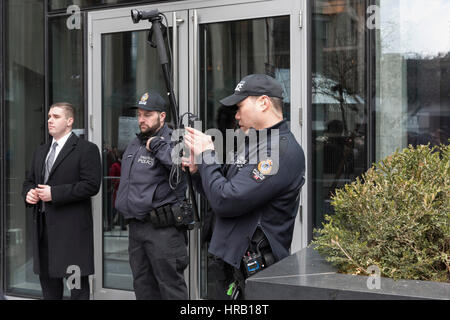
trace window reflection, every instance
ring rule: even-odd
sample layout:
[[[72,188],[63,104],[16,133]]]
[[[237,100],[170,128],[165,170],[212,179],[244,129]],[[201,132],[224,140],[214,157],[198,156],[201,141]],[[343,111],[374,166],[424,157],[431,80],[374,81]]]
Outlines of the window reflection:
[[[365,1],[313,1],[313,34],[312,99],[313,129],[312,134],[313,156],[313,194],[315,199],[313,206],[315,213],[314,227],[320,227],[325,215],[333,212],[330,203],[330,198],[336,188],[352,181],[367,169],[367,116],[368,112],[366,81],[367,72],[364,28],[365,24]]]
[[[450,9],[450,0],[419,1],[415,0],[381,0],[379,13],[380,27],[376,34],[376,102],[376,160],[379,160],[394,152],[397,148],[403,148],[410,144],[415,145],[428,143],[435,145],[442,143],[448,144],[450,126],[450,42],[450,31],[447,14]]]
[[[84,137],[84,129],[83,68],[84,58],[83,60],[82,29],[68,29],[66,24],[67,16],[55,17],[49,19],[49,94],[49,105],[56,102],[67,101],[74,105],[75,113],[74,132],[79,136]]]
[[[81,8],[85,8],[103,6],[109,6],[117,4],[121,4],[145,2],[154,2],[159,0],[100,0],[48,0],[49,11],[60,10],[64,9],[65,11],[67,7],[73,5],[77,5]]]
[[[353,0],[312,1],[312,127],[313,163],[314,227],[321,227],[324,214],[333,213],[330,198],[337,188],[352,181],[366,170],[371,162],[377,161],[409,145],[448,143],[450,119],[450,50],[448,20],[446,13],[450,11],[450,0],[421,1],[417,0],[385,0],[375,1]],[[367,10],[375,3],[376,10]],[[368,135],[368,123],[373,125]]]
[[[201,25],[200,32],[200,87],[201,115],[206,123],[206,128],[217,127],[218,112],[220,105],[219,100],[231,94],[236,85],[244,76],[254,73],[267,74],[279,80],[283,86],[284,118],[290,120],[290,52],[289,17],[279,17],[277,18],[267,18]]]
[[[5,130],[6,134],[5,145],[5,180],[6,198],[1,200],[5,205],[5,230],[6,236],[5,257],[6,261],[5,266],[6,294],[13,294],[40,295],[41,291],[38,277],[33,271],[33,219],[32,212],[26,209],[24,200],[21,195],[22,185],[25,178],[25,172],[29,169],[34,149],[45,141],[44,74],[44,7],[42,1],[36,0],[10,0],[4,2],[5,66]]]

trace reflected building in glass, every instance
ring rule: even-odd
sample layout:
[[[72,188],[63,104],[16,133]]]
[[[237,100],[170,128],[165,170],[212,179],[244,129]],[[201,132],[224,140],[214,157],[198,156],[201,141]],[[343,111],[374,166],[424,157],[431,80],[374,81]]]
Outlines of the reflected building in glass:
[[[448,143],[450,118],[449,87],[449,66],[450,50],[448,21],[441,13],[450,8],[450,1],[432,1],[428,2],[414,1],[336,1],[312,1],[312,102],[312,126],[314,205],[315,226],[320,227],[326,214],[334,212],[329,200],[335,189],[354,180],[370,167],[372,163],[383,159],[397,150],[411,145]]]

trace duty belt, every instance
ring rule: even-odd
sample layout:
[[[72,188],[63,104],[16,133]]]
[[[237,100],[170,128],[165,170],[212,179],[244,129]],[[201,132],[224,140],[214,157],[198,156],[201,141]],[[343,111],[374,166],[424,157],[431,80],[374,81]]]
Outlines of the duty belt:
[[[172,226],[179,227],[185,227],[189,229],[193,229],[195,223],[193,217],[192,209],[190,204],[184,202],[181,204],[171,204],[159,207],[150,211],[149,213],[139,220],[146,222],[151,222],[155,228],[160,228]]]
[[[154,227],[166,227],[176,225],[179,220],[181,222],[182,218],[179,213],[180,213],[180,209],[179,205],[166,205],[150,211],[149,215],[150,221]]]

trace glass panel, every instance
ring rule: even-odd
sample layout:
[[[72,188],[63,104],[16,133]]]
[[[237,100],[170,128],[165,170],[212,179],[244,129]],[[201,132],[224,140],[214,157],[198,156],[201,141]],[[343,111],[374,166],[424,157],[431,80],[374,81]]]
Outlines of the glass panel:
[[[31,211],[25,209],[25,204],[21,194],[23,182],[25,178],[25,171],[29,169],[34,149],[45,141],[45,122],[46,118],[44,104],[44,9],[43,2],[38,0],[10,0],[4,2],[5,66],[5,125],[6,139],[5,143],[6,199],[2,199],[6,204],[6,223],[4,232],[6,233],[5,276],[7,293],[12,294],[41,295],[41,289],[38,277],[33,272],[32,228],[33,224]]]
[[[379,5],[379,29],[376,34],[376,160],[380,160],[392,153],[398,148],[403,148],[408,145],[448,143],[450,128],[450,32],[449,24],[450,0],[421,1],[417,0],[380,0]]]
[[[286,17],[267,18],[206,24],[200,25],[200,92],[201,118],[204,124],[204,129],[215,128],[222,130],[234,127],[234,113],[220,107],[219,100],[231,94],[237,84],[244,76],[254,73],[268,74],[279,80],[284,85],[284,116],[288,121],[290,117],[290,18]],[[208,235],[202,233],[202,239],[206,239],[201,248],[201,297],[208,299],[229,299],[225,294],[228,284],[216,279],[223,279],[223,268],[207,255]],[[205,219],[208,203],[203,199],[201,209],[203,219]]]
[[[325,214],[333,214],[333,209],[330,204],[330,198],[336,188],[352,181],[367,169],[367,122],[368,107],[366,86],[367,70],[365,40],[366,10],[365,1],[357,0],[344,1],[340,0],[312,1],[312,132],[313,196],[314,228],[321,227]]]
[[[121,4],[125,4],[129,3],[130,4],[135,3],[139,4],[139,2],[156,2],[154,1],[162,2],[158,0],[119,0],[49,0],[49,11],[65,9],[72,5],[76,5],[82,8],[86,8],[93,7],[114,5]]]
[[[156,48],[152,48],[147,42],[148,31],[137,31],[102,35],[102,134],[103,156],[103,240],[103,286],[107,288],[133,290],[131,270],[129,265],[128,244],[128,231],[121,215],[114,208],[114,203],[120,180],[120,164],[122,155],[126,147],[139,131],[136,115],[136,110],[132,109],[145,91],[152,90],[158,92],[166,99],[166,104],[170,105],[167,97],[164,79]]]
[[[355,0],[351,1],[333,0],[313,2],[313,47],[312,103],[313,113],[313,171],[315,227],[320,227],[325,213],[332,213],[329,203],[329,198],[335,188],[353,180],[366,169],[367,149],[367,116],[370,103],[374,112],[374,127],[371,133],[375,152],[371,161],[377,161],[409,145],[448,143],[450,132],[450,76],[450,43],[442,39],[450,39],[447,14],[450,8],[450,0],[440,0],[425,2],[417,0],[387,0],[371,1]]]
[[[83,64],[84,64],[82,39],[83,29],[69,29],[66,24],[68,18],[64,16],[49,19],[49,82],[49,105],[58,102],[69,102],[74,106],[75,112],[74,132],[79,136],[84,135],[84,115]]]

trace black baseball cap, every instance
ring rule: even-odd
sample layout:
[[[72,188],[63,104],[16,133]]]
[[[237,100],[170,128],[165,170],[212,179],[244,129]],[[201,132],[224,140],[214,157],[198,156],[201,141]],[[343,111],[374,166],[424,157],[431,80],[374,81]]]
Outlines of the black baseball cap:
[[[164,99],[157,93],[151,91],[147,91],[147,92],[143,94],[137,104],[133,109],[139,108],[144,110],[153,111],[166,112],[165,103]]]
[[[266,95],[270,97],[275,97],[283,99],[283,89],[279,81],[270,76],[263,74],[252,74],[243,78],[238,84],[235,89],[234,94],[227,97],[219,101],[225,106],[233,106],[242,101],[246,98],[250,96],[257,96]]]

